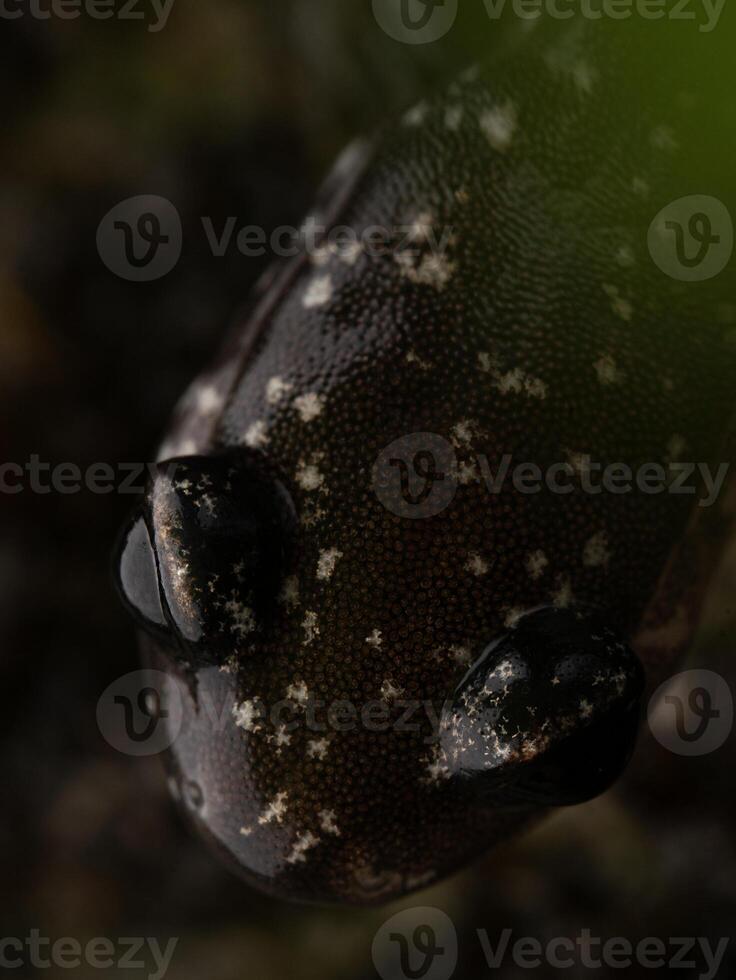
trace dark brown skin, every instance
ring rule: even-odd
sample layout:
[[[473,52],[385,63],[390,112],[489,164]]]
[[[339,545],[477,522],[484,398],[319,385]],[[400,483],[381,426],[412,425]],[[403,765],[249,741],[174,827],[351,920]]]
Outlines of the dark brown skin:
[[[160,625],[144,632],[145,656],[170,677],[163,701],[182,696],[185,722],[168,755],[172,785],[198,827],[250,882],[286,898],[353,903],[382,901],[446,875],[556,804],[579,802],[610,786],[631,753],[644,667],[650,685],[687,644],[715,552],[728,531],[725,488],[707,508],[695,473],[696,494],[586,493],[581,488],[581,456],[603,463],[706,462],[715,470],[732,458],[724,443],[732,415],[736,352],[721,310],[733,276],[696,287],[668,279],[647,254],[647,228],[664,204],[694,191],[680,141],[698,128],[698,114],[617,55],[567,42],[557,49],[535,47],[457,82],[446,94],[417,108],[367,152],[342,165],[321,197],[316,218],[327,226],[411,228],[410,241],[398,234],[381,256],[321,251],[274,273],[237,340],[185,399],[160,458],[185,460],[162,468],[143,512],[160,585]],[[498,494],[485,486],[482,458],[495,475],[506,453],[518,463],[571,464],[573,493],[522,493],[509,476]],[[121,576],[129,604],[141,609],[141,589],[158,587],[129,570]],[[446,250],[438,258],[427,238],[447,231]],[[369,703],[380,721],[367,724],[361,713]]]

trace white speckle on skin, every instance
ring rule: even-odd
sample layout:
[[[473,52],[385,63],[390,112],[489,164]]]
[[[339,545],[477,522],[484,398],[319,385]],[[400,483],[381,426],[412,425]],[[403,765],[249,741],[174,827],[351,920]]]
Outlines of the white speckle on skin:
[[[579,705],[580,709],[580,718],[589,718],[593,712],[593,708],[586,699],[581,700]]]
[[[340,837],[340,831],[336,823],[336,816],[333,810],[323,810],[318,814],[321,829],[326,832]]]
[[[329,747],[329,741],[326,737],[318,740],[309,740],[307,747],[307,754],[309,758],[317,758],[320,760],[324,760],[327,755]]]
[[[391,679],[388,678],[383,681],[380,692],[383,700],[387,702],[399,698],[403,693],[403,689],[395,685]]]
[[[291,740],[291,735],[287,733],[285,725],[280,725],[277,729],[274,735],[269,736],[267,740],[275,743],[277,754],[280,755],[282,747],[290,744]]]
[[[559,579],[559,585],[557,589],[551,593],[551,597],[556,608],[565,609],[570,607],[574,603],[574,598],[570,581],[567,577]]]
[[[241,728],[250,733],[256,733],[262,729],[259,721],[261,714],[260,707],[260,703],[253,700],[247,700],[239,704],[235,703],[232,709],[232,713],[234,717],[236,726]]]
[[[309,692],[306,683],[302,681],[297,684],[289,685],[286,691],[286,695],[287,699],[292,701],[301,706],[305,706],[309,699]]]
[[[600,384],[605,386],[622,383],[623,378],[613,358],[609,355],[604,355],[592,366],[597,374]]]
[[[471,553],[464,567],[466,571],[468,571],[477,577],[485,576],[489,570],[489,565],[481,555],[477,553]]]
[[[307,831],[298,837],[292,848],[291,852],[287,858],[287,863],[291,864],[302,863],[306,861],[306,852],[319,844],[319,840],[311,831]]]
[[[474,435],[479,429],[478,423],[473,420],[462,420],[455,425],[451,431],[451,438],[453,445],[457,448],[471,446]]]
[[[416,285],[425,285],[433,288],[441,293],[454,274],[456,267],[444,254],[427,254],[423,256],[418,266],[415,263],[415,257],[407,252],[398,252],[393,255],[395,260],[400,267],[402,275]]]
[[[253,832],[253,828],[248,826],[241,827],[239,832],[241,836],[247,837],[251,836]]]
[[[300,396],[294,400],[294,405],[304,423],[308,423],[319,417],[323,410],[324,406],[324,401],[322,397],[315,393],[311,392]]]
[[[296,481],[301,488],[308,492],[313,492],[322,488],[324,483],[324,477],[314,463],[308,463],[302,460],[298,465],[295,477]]]
[[[408,237],[412,241],[426,241],[429,237],[432,231],[434,218],[430,212],[422,212],[412,221],[409,227]]]
[[[303,306],[307,309],[312,309],[328,304],[332,298],[333,294],[333,283],[331,275],[314,276],[303,296]]]
[[[459,464],[457,480],[460,485],[468,485],[471,483],[480,481],[480,477],[478,471],[476,461],[472,460],[470,461],[463,460]]]
[[[484,373],[490,374],[494,384],[502,394],[515,393],[519,394],[524,392],[529,396],[544,400],[547,395],[547,386],[545,382],[538,378],[528,375],[520,368],[513,368],[505,373],[501,372],[496,358],[487,352],[479,352],[478,357],[479,369]]]
[[[317,624],[317,613],[313,611],[307,611],[301,626],[305,632],[305,645],[310,645],[320,634],[320,630]]]
[[[608,565],[611,556],[608,547],[608,540],[605,532],[599,532],[590,539],[584,547],[583,562],[585,566],[591,568],[604,567]]]
[[[258,420],[249,426],[244,437],[244,442],[246,446],[255,449],[263,448],[268,444],[269,439],[266,422],[262,420]]]
[[[445,752],[438,744],[433,748],[433,754],[429,761],[427,768],[427,781],[432,784],[438,783],[443,779],[448,779],[450,775],[449,767],[447,763]]]
[[[380,630],[376,629],[365,640],[366,644],[375,649],[379,649],[382,645],[382,634]]]
[[[542,577],[549,563],[545,553],[541,550],[537,550],[527,556],[525,566],[531,579],[535,581]]]
[[[337,561],[343,557],[343,553],[336,548],[330,548],[321,552],[319,557],[317,571],[317,578],[322,581],[329,580],[334,572]]]
[[[274,405],[278,403],[293,387],[292,383],[288,383],[278,376],[274,376],[268,382],[266,388],[266,399],[269,404]]]
[[[523,390],[524,380],[524,375],[520,368],[516,368],[503,375],[499,373],[496,383],[500,392],[504,394],[511,392],[519,393]]]
[[[242,638],[255,631],[256,625],[252,609],[246,606],[240,601],[233,597],[225,603],[224,608],[229,615],[231,620],[230,631]]]
[[[545,399],[547,394],[547,385],[540,379],[527,376],[524,382],[524,388],[527,394],[531,397],[537,398],[541,400]]]
[[[415,364],[422,370],[428,370],[432,367],[429,363],[418,356],[415,351],[411,350],[407,352],[405,360],[407,364]]]
[[[273,822],[282,823],[287,810],[288,793],[284,792],[280,792],[276,796],[267,806],[264,811],[258,819],[259,825],[267,825]]]
[[[499,106],[484,112],[480,118],[480,126],[492,148],[499,152],[506,152],[512,144],[517,125],[517,115],[515,107],[510,101],[503,106]]]

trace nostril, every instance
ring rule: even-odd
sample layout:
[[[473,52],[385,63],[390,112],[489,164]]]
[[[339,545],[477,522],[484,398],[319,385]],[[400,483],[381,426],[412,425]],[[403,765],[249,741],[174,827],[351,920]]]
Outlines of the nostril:
[[[441,721],[441,747],[452,779],[481,798],[505,805],[532,803],[555,806],[585,802],[609,788],[625,768],[635,746],[644,682],[643,670],[637,658],[615,631],[594,619],[563,610],[542,609],[523,618],[515,629],[491,645],[465,678]]]

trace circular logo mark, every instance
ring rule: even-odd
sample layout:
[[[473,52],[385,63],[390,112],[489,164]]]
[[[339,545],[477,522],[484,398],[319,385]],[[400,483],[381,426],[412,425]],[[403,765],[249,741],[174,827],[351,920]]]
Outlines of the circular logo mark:
[[[157,754],[170,747],[180,732],[183,715],[183,704],[178,688],[164,672],[153,670],[139,670],[127,674],[110,684],[98,700],[97,709],[97,724],[104,738],[112,747],[124,754],[134,756],[147,756]]]
[[[713,752],[722,746],[731,732],[733,723],[733,698],[728,684],[722,676],[712,671],[700,669],[694,669],[677,674],[661,685],[651,698],[648,709],[648,720],[651,731],[658,742],[673,753],[685,756],[699,756]]]
[[[97,232],[97,249],[102,260],[113,273],[126,280],[139,282],[152,281],[163,277],[175,266],[181,254],[182,242],[182,229],[180,217],[175,207],[165,198],[153,195],[140,195],[121,202],[109,211],[99,224]]]
[[[396,440],[380,453],[373,468],[372,482],[375,493],[385,508],[396,516],[414,519],[428,518],[438,514],[451,504],[457,489],[455,453],[450,443],[441,436],[431,433],[414,433]]]
[[[395,915],[382,925],[374,937],[372,948],[373,961],[378,974],[385,980],[449,980],[457,965],[458,952],[456,931],[452,921],[444,911],[434,907],[418,907],[405,910]]]
[[[373,12],[376,20],[385,33],[395,40],[406,44],[424,44],[433,42],[444,36],[454,24],[458,9],[458,0],[372,0]]]
[[[672,279],[687,282],[701,282],[717,276],[729,262],[733,251],[733,224],[729,211],[719,199],[703,195],[693,195],[676,200],[665,207],[655,218],[649,228],[648,245],[651,256],[659,268]]]

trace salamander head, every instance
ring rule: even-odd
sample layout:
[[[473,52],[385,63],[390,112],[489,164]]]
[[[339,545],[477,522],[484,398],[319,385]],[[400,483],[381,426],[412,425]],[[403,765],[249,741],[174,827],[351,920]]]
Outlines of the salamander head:
[[[667,637],[667,658],[688,639],[702,577],[694,533],[698,499],[689,495],[587,492],[582,485],[588,459],[599,465],[717,458],[723,425],[732,408],[734,361],[710,286],[693,296],[661,272],[646,253],[647,229],[665,202],[683,196],[671,93],[637,115],[630,110],[654,89],[633,73],[546,54],[513,59],[489,74],[471,73],[440,98],[415,108],[367,160],[353,154],[339,168],[316,212],[328,227],[347,226],[357,235],[350,249],[325,241],[267,282],[234,354],[194,386],[178,413],[147,498],[122,545],[120,589],[142,628],[146,661],[164,674],[161,724],[172,724],[172,702],[181,701],[183,721],[167,755],[173,786],[199,828],[251,882],[282,896],[344,902],[378,901],[421,886],[451,871],[555,805],[578,803],[605,789],[621,771],[632,749],[643,677],[633,648],[648,667],[661,652],[636,637]],[[556,465],[556,484],[538,480],[513,481],[513,467],[532,464],[544,475]],[[389,247],[373,252],[366,231],[387,229]],[[685,623],[675,640],[667,622]]]

